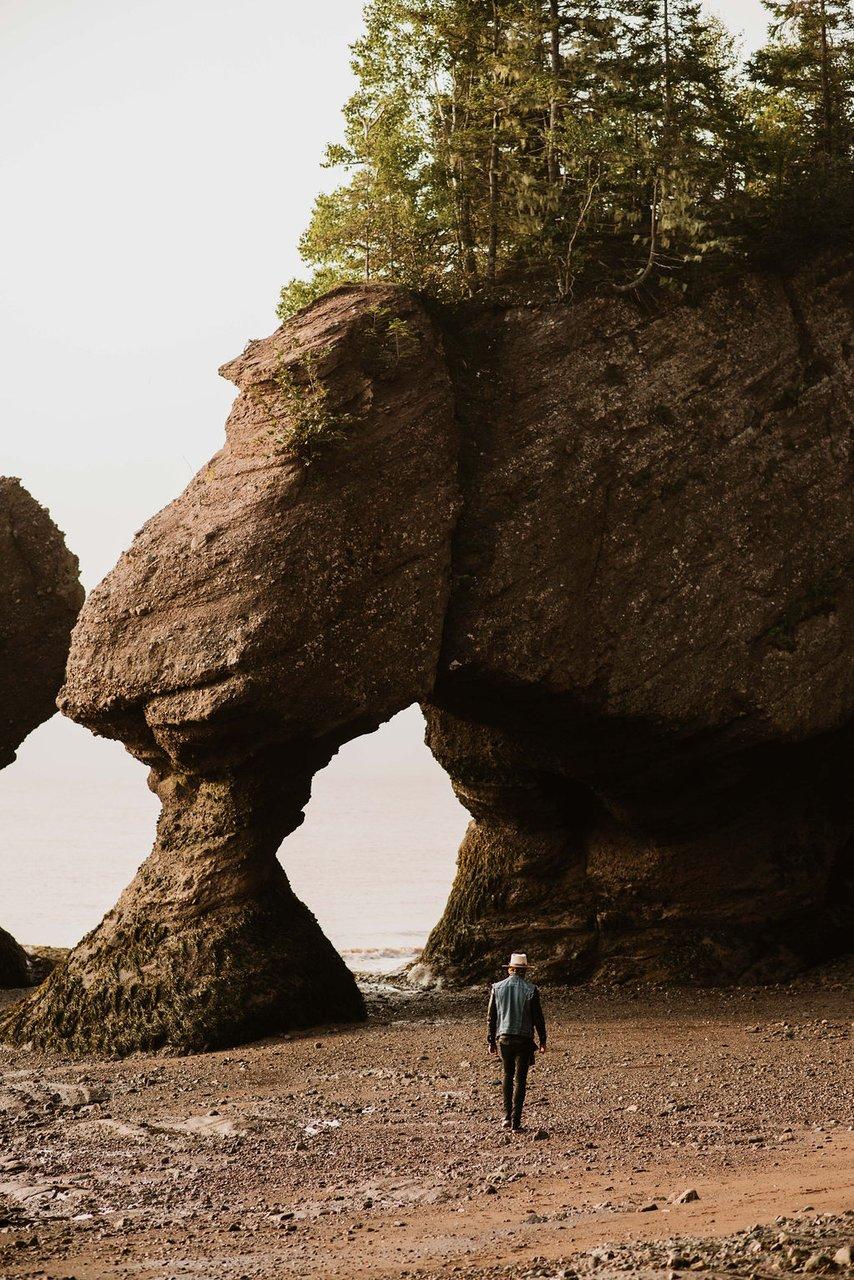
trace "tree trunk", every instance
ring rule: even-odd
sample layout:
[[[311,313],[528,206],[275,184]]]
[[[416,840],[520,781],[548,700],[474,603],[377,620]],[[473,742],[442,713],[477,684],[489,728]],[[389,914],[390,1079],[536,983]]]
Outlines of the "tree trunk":
[[[493,39],[492,43],[493,63],[492,79],[493,89],[493,108],[491,120],[488,167],[488,209],[487,279],[490,289],[494,286],[496,276],[498,245],[498,225],[499,177],[498,173],[500,112],[497,101],[498,89],[498,74],[497,61],[499,46],[497,5],[493,0],[492,15]]]
[[[632,280],[624,284],[616,284],[612,287],[619,293],[625,293],[630,292],[641,287],[649,277],[654,269],[658,238],[658,223],[657,206],[659,201],[660,185],[657,177],[653,183],[651,201],[650,224],[650,245],[646,264]]]
[[[463,264],[469,290],[473,292],[477,285],[478,272],[471,215],[471,197],[465,186],[465,177],[462,159],[460,160],[460,189],[460,230],[463,254]]]
[[[663,0],[664,71],[665,105],[664,131],[664,172],[668,171],[672,158],[672,65],[671,34],[669,8],[669,0]]]
[[[833,131],[833,115],[831,98],[827,25],[826,0],[820,0],[821,79],[822,105],[824,142],[824,153],[827,158],[831,158],[834,154]]]
[[[457,137],[459,132],[458,111],[458,86],[454,83],[450,128],[445,124],[451,179],[454,196],[456,219],[456,235],[461,266],[469,293],[474,292],[477,280],[477,266],[472,225],[470,195],[466,187],[467,178],[464,158],[459,151]]]
[[[496,110],[492,118],[488,172],[489,192],[489,214],[487,260],[487,279],[490,287],[494,286],[496,276],[498,241],[498,143],[499,114]]]
[[[549,138],[547,151],[548,177],[550,185],[557,185],[559,178],[558,157],[556,143],[556,133],[559,117],[559,97],[561,70],[559,0],[549,0],[551,85],[551,91],[549,111]]]

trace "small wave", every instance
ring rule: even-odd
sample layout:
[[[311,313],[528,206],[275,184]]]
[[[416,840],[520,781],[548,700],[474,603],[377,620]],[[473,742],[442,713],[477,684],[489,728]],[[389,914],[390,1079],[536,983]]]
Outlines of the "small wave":
[[[377,947],[359,949],[355,948],[343,950],[341,954],[350,970],[359,974],[382,976],[397,973],[419,958],[421,947]]]
[[[408,956],[415,956],[420,954],[421,947],[403,947],[359,948],[343,949],[340,954],[345,957],[354,956],[369,958],[394,958]]]

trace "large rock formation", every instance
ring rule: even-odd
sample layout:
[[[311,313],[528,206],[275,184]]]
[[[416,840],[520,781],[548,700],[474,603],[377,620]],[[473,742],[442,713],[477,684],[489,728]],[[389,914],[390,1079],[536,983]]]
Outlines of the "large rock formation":
[[[0,769],[13,762],[18,747],[31,731],[56,712],[55,698],[63,679],[71,632],[83,601],[78,562],[65,546],[63,536],[48,514],[14,478],[0,477],[0,667]],[[28,980],[28,962],[23,951],[8,933],[0,928],[0,986],[23,986]]]
[[[29,980],[30,968],[28,958],[24,950],[7,931],[0,929],[0,987],[22,987],[28,984]]]
[[[846,778],[853,695],[850,495],[852,263],[819,263],[792,281],[751,276],[696,303],[644,315],[628,302],[598,301],[562,310],[513,311],[459,331],[456,342],[465,502],[455,538],[454,575],[439,671],[428,715],[428,741],[473,815],[447,911],[427,944],[424,962],[453,979],[483,978],[504,953],[527,943],[543,976],[565,981],[591,975],[674,977],[695,981],[777,978],[854,942],[850,786]]]
[[[428,742],[472,814],[448,908],[425,949],[425,965],[452,982],[486,978],[516,944],[536,954],[540,976],[566,981],[599,973],[712,981],[782,975],[851,944],[854,904],[842,758],[852,705],[846,454],[851,423],[851,263],[820,261],[793,280],[754,276],[723,284],[695,304],[671,303],[645,310],[629,299],[596,299],[568,307],[466,309],[434,319],[405,291],[357,286],[332,293],[223,369],[240,387],[223,448],[176,502],[152,520],[89,602],[76,629],[62,709],[145,760],[164,806],[154,851],[113,912],[5,1027],[14,1038],[83,1049],[222,1044],[263,1031],[362,1012],[352,980],[275,863],[276,844],[300,822],[312,776],[343,742],[418,700],[428,716]]]
[[[345,741],[374,727],[433,688],[446,606],[457,495],[450,381],[437,335],[420,306],[393,290],[340,290],[223,369],[241,390],[227,423],[227,443],[176,501],[147,524],[111,575],[91,595],[74,638],[62,709],[100,733],[119,738],[151,768],[150,781],[163,803],[154,850],[114,910],[14,1018],[14,1035],[83,1049],[219,1045],[301,1024],[365,1016],[355,981],[305,906],[295,898],[274,855],[283,838],[300,823],[313,776]]]

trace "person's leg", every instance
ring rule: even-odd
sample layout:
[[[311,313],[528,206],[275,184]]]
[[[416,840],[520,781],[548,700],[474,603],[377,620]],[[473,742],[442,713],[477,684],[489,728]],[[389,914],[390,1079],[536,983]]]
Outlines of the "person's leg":
[[[515,1056],[512,1046],[499,1043],[499,1051],[502,1059],[503,1077],[502,1081],[503,1087],[503,1095],[504,1117],[508,1122],[511,1120],[513,1103]]]
[[[527,1045],[516,1050],[513,1097],[513,1110],[512,1123],[514,1128],[520,1128],[523,1108],[526,1094],[527,1077],[530,1063],[530,1055]]]

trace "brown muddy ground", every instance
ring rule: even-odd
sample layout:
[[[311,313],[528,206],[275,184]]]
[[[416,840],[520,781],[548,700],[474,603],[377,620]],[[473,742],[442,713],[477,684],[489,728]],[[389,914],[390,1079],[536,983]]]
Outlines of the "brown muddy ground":
[[[90,1280],[212,1280],[383,1277],[512,1277],[693,1271],[754,1277],[801,1271],[845,1275],[845,1245],[854,1243],[854,1095],[851,966],[836,967],[789,987],[734,991],[608,990],[545,991],[550,1046],[532,1074],[525,1134],[507,1135],[499,1129],[498,1072],[485,1050],[484,993],[445,995],[372,988],[369,1024],[320,1031],[194,1058],[136,1057],[122,1061],[74,1061],[0,1048],[0,1277]],[[690,1187],[700,1197],[680,1205],[670,1201]]]

